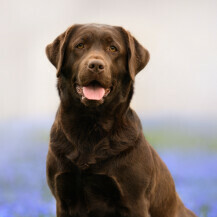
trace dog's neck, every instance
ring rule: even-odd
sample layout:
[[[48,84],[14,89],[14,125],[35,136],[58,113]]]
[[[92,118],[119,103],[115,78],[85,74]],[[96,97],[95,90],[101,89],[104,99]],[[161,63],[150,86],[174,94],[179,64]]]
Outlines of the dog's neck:
[[[62,127],[65,128],[65,133],[70,135],[70,137],[73,136],[73,132],[80,132],[80,138],[82,134],[86,139],[90,134],[93,138],[92,133],[97,135],[93,137],[100,139],[107,135],[115,127],[121,127],[124,123],[128,117],[128,114],[131,109],[125,105],[121,106],[121,105],[114,108],[103,108],[99,110],[91,108],[87,108],[83,105],[80,107],[76,106],[67,108],[61,103],[57,114],[60,118]]]
[[[111,103],[105,104],[100,107],[95,109],[86,107],[80,102],[67,98],[67,100],[61,100],[53,130],[51,138],[55,140],[55,135],[61,135],[61,145],[64,152],[60,154],[60,149],[57,147],[53,147],[57,155],[63,155],[78,165],[86,165],[95,164],[97,160],[104,160],[133,148],[140,137],[142,133],[142,130],[140,122],[136,114],[129,106],[133,92],[133,85],[128,90],[126,97],[122,97],[122,99],[117,99],[113,101],[117,103]],[[58,142],[50,142],[54,145]]]
[[[97,112],[95,113],[89,114],[89,112],[83,113],[83,111],[78,112],[77,110],[69,111],[66,112],[65,108],[60,104],[60,106],[57,113],[58,127],[64,135],[65,141],[65,150],[68,150],[67,153],[62,153],[68,158],[79,165],[84,165],[95,164],[97,160],[104,160],[108,158],[133,148],[141,133],[137,128],[141,128],[141,126],[138,118],[134,111],[128,107],[123,114],[124,107],[119,107],[112,113],[108,112],[105,114]]]

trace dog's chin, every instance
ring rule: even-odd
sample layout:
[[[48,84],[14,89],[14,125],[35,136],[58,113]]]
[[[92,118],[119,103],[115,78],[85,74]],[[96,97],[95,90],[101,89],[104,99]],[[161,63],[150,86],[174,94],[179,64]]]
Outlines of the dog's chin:
[[[85,105],[87,107],[88,107],[92,108],[97,107],[103,104],[104,103],[104,99],[98,100],[90,100],[86,98],[81,98],[81,103]]]

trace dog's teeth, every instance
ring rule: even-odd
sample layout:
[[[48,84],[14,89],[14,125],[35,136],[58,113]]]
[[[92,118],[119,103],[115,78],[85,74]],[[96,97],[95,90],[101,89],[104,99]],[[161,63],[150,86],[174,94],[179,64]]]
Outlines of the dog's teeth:
[[[76,86],[76,89],[79,94],[82,94],[83,92],[83,91],[82,87],[78,86]]]
[[[108,96],[109,92],[110,94],[110,89],[107,89],[105,93],[104,97]]]
[[[82,96],[82,100],[86,99],[84,98],[86,97]]]

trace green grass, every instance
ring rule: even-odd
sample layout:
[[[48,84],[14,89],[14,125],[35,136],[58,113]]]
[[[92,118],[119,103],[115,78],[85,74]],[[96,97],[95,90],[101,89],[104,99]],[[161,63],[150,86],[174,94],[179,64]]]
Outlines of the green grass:
[[[217,151],[217,138],[213,136],[204,134],[197,132],[188,132],[184,130],[178,130],[170,128],[166,128],[168,129],[155,129],[145,130],[144,135],[151,145],[157,149],[172,148],[176,148],[187,149],[191,148],[196,149],[201,148],[199,149],[204,149],[212,151]]]

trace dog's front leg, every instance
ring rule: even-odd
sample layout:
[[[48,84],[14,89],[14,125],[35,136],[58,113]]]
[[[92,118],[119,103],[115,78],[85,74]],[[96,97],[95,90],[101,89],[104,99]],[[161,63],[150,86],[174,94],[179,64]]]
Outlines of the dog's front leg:
[[[68,172],[67,173],[63,173],[59,174],[55,177],[55,185],[57,206],[57,217],[73,217],[84,216],[83,214],[79,213],[79,207],[82,201],[82,194],[80,186],[80,180],[76,177],[74,173]]]
[[[63,206],[61,201],[57,201],[56,204],[56,213],[57,217],[72,217],[69,213],[67,209],[63,208],[65,207]]]

